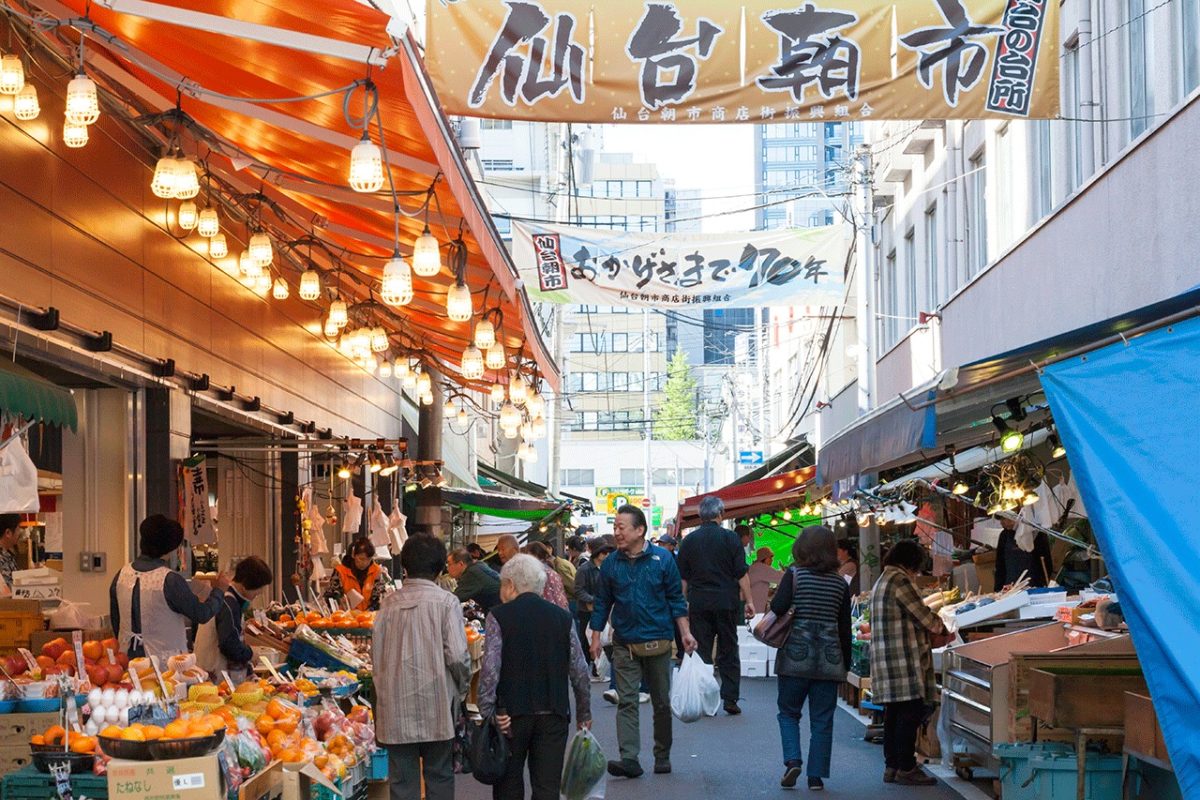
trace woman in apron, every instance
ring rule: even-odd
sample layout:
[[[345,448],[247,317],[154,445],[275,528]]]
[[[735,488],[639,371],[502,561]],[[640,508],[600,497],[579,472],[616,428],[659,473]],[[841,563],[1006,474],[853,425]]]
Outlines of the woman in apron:
[[[212,619],[223,604],[222,595],[230,584],[228,575],[222,572],[214,583],[214,590],[203,602],[193,592],[187,580],[163,559],[182,545],[183,529],[179,523],[162,515],[151,515],[140,524],[139,557],[118,572],[110,588],[110,611],[120,647],[130,658],[156,656],[164,664],[169,656],[188,652],[188,624],[200,625]]]
[[[360,537],[355,540],[343,560],[335,567],[328,587],[324,595],[327,600],[339,601],[353,591],[358,599],[352,610],[359,611],[377,611],[386,589],[391,586],[392,581],[387,569],[374,561],[375,548],[368,538]]]
[[[222,593],[224,604],[214,619],[200,627],[196,636],[195,650],[198,665],[209,672],[214,682],[222,680],[222,672],[227,672],[236,684],[246,680],[252,672],[253,651],[243,640],[243,618],[250,605],[273,581],[273,574],[264,560],[256,556],[250,556],[238,562],[233,575],[232,585]]]

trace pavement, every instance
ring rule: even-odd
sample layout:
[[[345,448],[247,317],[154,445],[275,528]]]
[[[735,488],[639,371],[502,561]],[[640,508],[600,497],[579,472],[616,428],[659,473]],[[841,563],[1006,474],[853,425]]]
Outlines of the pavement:
[[[649,706],[642,706],[642,762],[647,774],[635,780],[608,778],[605,800],[749,800],[814,794],[808,791],[803,775],[796,790],[784,790],[778,785],[783,769],[776,716],[776,684],[774,679],[742,679],[742,716],[719,715],[689,724],[674,721],[673,774],[653,775]],[[883,747],[863,741],[864,727],[841,708],[835,720],[832,772],[822,798],[960,800],[961,795],[944,783],[931,787],[907,787],[883,784]],[[616,757],[615,708],[600,697],[603,686],[593,685],[593,730],[608,755]],[[467,776],[458,776],[455,800],[491,800],[491,789]],[[807,722],[802,722],[804,753],[808,751]]]

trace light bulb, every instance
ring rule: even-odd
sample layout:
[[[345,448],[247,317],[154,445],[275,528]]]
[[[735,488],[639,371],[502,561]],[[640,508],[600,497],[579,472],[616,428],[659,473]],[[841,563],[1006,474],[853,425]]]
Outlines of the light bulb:
[[[325,337],[331,339],[336,338],[340,330],[339,327],[327,318],[323,325],[323,332]]]
[[[320,295],[321,287],[320,274],[314,270],[308,269],[302,273],[299,286],[299,295],[302,300],[312,301],[318,299]]]
[[[84,74],[79,74],[68,83],[65,105],[65,119],[70,122],[83,125],[91,125],[98,120],[100,113],[97,90],[94,82]]]
[[[524,406],[528,398],[528,386],[519,372],[514,371],[509,386],[509,398],[516,406]]]
[[[243,276],[256,279],[260,276],[264,274],[262,265],[255,261],[251,255],[249,249],[240,254],[238,262],[240,272]]]
[[[73,123],[65,120],[63,130],[63,142],[69,148],[82,148],[88,143],[89,137],[88,127],[81,123]]]
[[[414,241],[412,263],[413,270],[416,275],[424,277],[434,277],[440,272],[442,268],[439,244],[437,240],[426,226],[421,236]]]
[[[364,193],[377,192],[383,187],[384,177],[382,155],[379,147],[369,140],[368,134],[364,131],[362,140],[351,150],[349,174],[349,185],[354,191]]]
[[[180,228],[187,231],[197,229],[199,213],[196,204],[190,200],[185,200],[179,207],[177,215],[177,221]]]
[[[532,440],[533,436],[533,427],[531,422],[525,422],[520,427],[520,434],[522,438],[527,441]]]
[[[501,383],[496,383],[492,385],[490,392],[490,399],[495,404],[501,404],[505,400],[507,391],[505,386]]]
[[[495,330],[493,323],[486,319],[482,319],[476,324],[474,336],[474,343],[476,347],[482,351],[486,351],[494,345],[496,341]]]
[[[0,94],[9,95],[17,95],[25,86],[25,74],[23,64],[19,56],[15,54],[8,54],[0,57]]]
[[[209,254],[211,258],[225,258],[228,254],[228,248],[226,239],[224,234],[218,233],[209,239]]]
[[[1040,498],[1035,492],[1028,492],[1021,500],[1022,505],[1029,506],[1036,504]]]
[[[1000,443],[1001,450],[1006,453],[1012,453],[1021,449],[1025,438],[1021,432],[1014,430],[1008,430],[1001,436]]]
[[[275,279],[272,290],[273,296],[276,300],[284,300],[288,299],[290,291],[288,285],[284,279],[281,277]]]
[[[272,288],[273,282],[269,273],[262,272],[255,277],[255,291],[265,296]]]
[[[401,379],[402,389],[410,394],[415,394],[417,386],[417,376],[413,371],[409,370],[406,374],[402,374]]]
[[[499,421],[500,425],[503,429],[515,429],[519,428],[521,421],[520,413],[515,405],[511,402],[506,401],[501,408]]]
[[[478,380],[482,378],[485,371],[484,366],[483,355],[479,349],[473,343],[464,350],[461,363],[461,368],[464,379],[469,380]]]
[[[431,394],[432,382],[428,373],[421,372],[417,378],[417,384],[418,394],[425,395]]]
[[[461,322],[469,321],[473,314],[473,304],[469,288],[463,283],[457,282],[448,290],[446,305],[448,318],[452,321]]]
[[[456,417],[458,424],[464,427],[470,423],[470,417],[465,407],[461,407],[458,411]]]
[[[371,331],[370,338],[370,347],[373,352],[384,352],[388,350],[390,346],[390,341],[386,330],[382,327],[376,327]]]
[[[329,320],[340,329],[344,328],[348,323],[348,308],[346,302],[340,299],[336,299],[331,304],[329,312]]]
[[[452,397],[446,400],[443,409],[443,415],[446,420],[452,419],[456,416],[458,409]]]
[[[497,342],[490,347],[486,349],[486,353],[485,362],[487,369],[495,371],[504,369],[506,365],[506,356],[504,348],[501,343]]]
[[[264,232],[259,230],[250,237],[248,249],[251,258],[262,267],[266,267],[270,265],[273,259],[273,247],[269,236]]]
[[[394,363],[393,371],[395,376],[402,381],[406,380],[412,375],[412,371],[407,359],[397,359]]]
[[[199,211],[198,220],[196,228],[198,234],[203,237],[208,238],[214,237],[219,233],[220,229],[219,215],[216,209],[211,207],[207,207]]]
[[[393,373],[393,366],[391,361],[385,359],[380,361],[378,372],[378,376],[382,379],[388,379],[392,377]]]
[[[546,434],[546,423],[544,419],[538,418],[533,421],[532,426],[534,439],[543,439]]]
[[[150,188],[155,196],[164,199],[174,198],[177,184],[177,160],[170,156],[163,156],[157,160]]]
[[[368,355],[364,357],[362,364],[364,370],[373,376],[378,370],[378,359],[373,355]]]
[[[431,393],[428,394],[424,394],[419,397],[421,405],[427,406],[432,405],[433,401],[433,397]]]
[[[390,306],[403,306],[411,302],[414,296],[411,270],[397,250],[384,267],[380,297],[383,303]]]
[[[200,186],[195,162],[190,159],[176,159],[176,172],[174,197],[178,199],[190,199],[195,197],[199,194]]]
[[[40,106],[36,87],[31,83],[27,83],[21,91],[14,97],[14,116],[19,120],[28,121],[37,118],[40,113]]]
[[[531,391],[526,402],[526,407],[531,417],[535,419],[544,417],[545,413],[545,400],[540,394],[535,391]]]
[[[518,436],[518,427],[510,427],[506,428],[502,426],[502,431],[505,439],[516,439]]]

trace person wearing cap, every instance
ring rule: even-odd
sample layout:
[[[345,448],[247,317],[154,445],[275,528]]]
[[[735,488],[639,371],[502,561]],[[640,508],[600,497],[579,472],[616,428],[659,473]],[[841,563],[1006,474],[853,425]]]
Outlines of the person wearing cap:
[[[201,625],[214,618],[224,605],[224,597],[232,582],[226,571],[219,574],[207,599],[202,601],[194,594],[187,580],[168,565],[165,558],[182,545],[184,534],[180,523],[159,514],[145,518],[139,528],[139,557],[119,570],[110,587],[110,610],[113,629],[117,632],[120,647],[130,658],[156,656],[164,663],[169,656],[188,652],[188,625]]]
[[[601,536],[592,539],[587,545],[591,557],[581,560],[577,570],[575,583],[576,599],[576,628],[591,670],[596,675],[587,635],[587,627],[593,613],[600,567],[607,555],[616,549],[615,540],[610,536]]]
[[[678,543],[676,539],[668,534],[662,534],[656,541],[657,544],[669,552],[674,556],[677,554]]]
[[[772,566],[775,555],[770,547],[761,547],[757,550],[755,562],[750,565],[747,574],[749,581],[752,601],[755,609],[762,611],[767,610],[770,585],[778,585],[783,573]]]

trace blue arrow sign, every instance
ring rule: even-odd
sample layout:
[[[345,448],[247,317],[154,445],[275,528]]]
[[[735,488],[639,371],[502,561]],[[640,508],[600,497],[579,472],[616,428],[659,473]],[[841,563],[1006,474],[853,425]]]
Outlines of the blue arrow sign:
[[[762,465],[764,462],[764,454],[762,450],[742,450],[738,452],[738,461],[739,465],[753,466]]]

